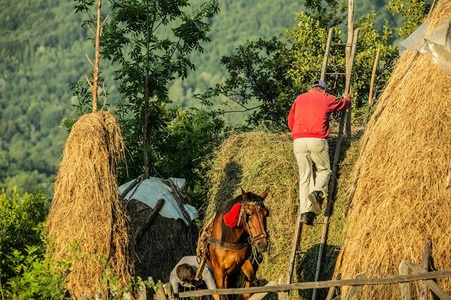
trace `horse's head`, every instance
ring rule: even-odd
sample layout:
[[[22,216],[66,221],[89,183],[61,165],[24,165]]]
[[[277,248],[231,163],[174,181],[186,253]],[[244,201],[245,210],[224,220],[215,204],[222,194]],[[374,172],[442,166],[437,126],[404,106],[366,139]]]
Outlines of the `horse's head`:
[[[267,224],[266,219],[269,215],[269,210],[265,206],[263,202],[268,194],[268,189],[259,196],[251,192],[245,192],[242,188],[242,202],[239,222],[243,227],[249,236],[249,241],[252,246],[256,248],[257,252],[261,253],[267,251],[269,244],[269,235],[267,231]]]

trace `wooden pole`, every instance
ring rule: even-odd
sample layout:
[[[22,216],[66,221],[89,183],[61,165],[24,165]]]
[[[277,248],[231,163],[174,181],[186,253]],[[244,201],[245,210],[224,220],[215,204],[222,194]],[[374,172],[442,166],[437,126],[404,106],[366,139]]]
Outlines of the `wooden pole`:
[[[327,206],[324,219],[324,224],[322,233],[321,242],[319,246],[319,251],[316,269],[315,277],[315,281],[318,281],[320,273],[323,254],[326,244],[327,240],[329,220],[332,210],[333,204],[333,200],[335,196],[335,187],[337,179],[338,168],[338,164],[341,150],[341,146],[343,138],[343,129],[345,124],[346,116],[346,112],[342,110],[341,115],[340,122],[337,140],[334,157],[332,165],[331,176],[329,181],[328,194],[328,199]],[[354,36],[353,40],[352,47],[350,62],[351,70],[354,62],[355,50],[357,43],[359,29],[355,29],[353,37]],[[347,77],[345,90],[345,94],[350,92],[350,77]],[[313,289],[312,300],[316,300],[316,289]]]
[[[296,224],[293,242],[292,244],[290,260],[288,274],[287,279],[287,283],[291,283],[293,274],[296,253],[299,243],[302,230],[301,215],[300,207],[299,209]]]
[[[350,81],[352,70],[352,64],[351,60],[353,60],[353,56],[352,52],[353,46],[353,42],[355,41],[354,20],[353,22],[354,14],[354,0],[348,0],[348,22],[347,26],[348,30],[347,44],[346,47],[346,74],[347,82]],[[345,132],[347,137],[350,138],[351,136],[351,113],[352,109],[351,107],[347,109],[346,125]]]
[[[100,63],[100,46],[101,24],[101,9],[102,3],[101,5],[102,0],[98,0],[97,7],[97,22],[96,26],[95,49],[95,59],[93,75],[92,91],[92,95],[93,99],[92,106],[93,112],[97,112],[98,92],[99,69]]]
[[[451,300],[451,297],[442,289],[432,279],[427,279],[429,280],[424,280],[423,283],[429,288],[430,288],[433,293],[441,299],[444,300]],[[421,274],[427,273],[422,267],[422,266],[406,261],[407,262],[403,262],[416,273]],[[425,296],[426,297],[427,297],[427,292]],[[428,298],[424,298],[427,299],[429,299]]]
[[[303,290],[317,288],[323,288],[349,286],[377,285],[392,284],[396,284],[408,282],[412,282],[422,280],[430,280],[438,278],[447,278],[451,277],[451,270],[439,270],[441,271],[423,272],[425,273],[404,275],[391,276],[383,278],[360,278],[324,281],[318,282],[305,282],[288,284],[284,284],[272,286],[267,286],[244,288],[216,289],[205,289],[178,293],[178,298],[194,297],[210,295],[216,294],[221,295],[236,295],[240,294],[274,292],[294,290]]]
[[[450,154],[450,159],[449,159],[447,171],[446,182],[445,188],[449,188],[451,184],[451,156]]]
[[[322,68],[321,75],[320,79],[324,81],[325,81],[325,76],[327,68],[328,59],[330,50],[331,42],[332,40],[333,28],[330,28],[328,34],[328,40],[327,38],[325,53],[323,59],[323,63]]]
[[[410,300],[412,299],[411,294],[410,283],[402,283],[400,284],[401,296],[401,300]],[[405,275],[409,274],[409,268],[405,261],[402,261],[398,267],[400,276],[401,275]]]
[[[334,272],[332,278],[332,280],[336,280],[341,279],[341,269],[343,258],[344,252],[344,248],[341,248],[337,257],[336,264],[335,262]],[[334,298],[334,294],[336,289],[336,287],[330,287],[327,295],[326,300],[331,300]]]
[[[369,117],[370,112],[373,105],[374,89],[374,84],[376,72],[380,55],[380,48],[378,48],[376,52],[376,55],[375,60],[373,66],[372,74],[370,84],[370,88],[369,93],[367,110],[365,120],[365,127],[366,127]]]

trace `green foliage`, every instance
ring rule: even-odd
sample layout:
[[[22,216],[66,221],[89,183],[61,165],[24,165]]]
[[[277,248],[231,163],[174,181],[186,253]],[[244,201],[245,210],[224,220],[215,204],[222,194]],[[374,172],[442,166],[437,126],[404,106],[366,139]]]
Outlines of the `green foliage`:
[[[294,85],[299,88],[300,92],[308,89],[313,81],[319,79],[321,72],[322,65],[328,33],[328,28],[336,26],[336,24],[332,24],[328,26],[319,22],[315,17],[303,12],[296,15],[297,25],[291,29],[285,32],[285,36],[292,45],[293,57],[294,62],[287,74],[294,81]],[[336,69],[338,67],[343,65],[343,60],[344,48],[334,48],[333,51],[335,59],[329,61],[329,65]],[[340,31],[335,29],[334,34],[335,43],[340,38]]]
[[[17,281],[26,280],[25,277],[21,278],[25,273],[29,272],[33,265],[38,264],[42,258],[45,248],[41,239],[41,235],[48,212],[49,208],[49,204],[45,196],[42,192],[35,194],[26,194],[21,198],[16,191],[10,197],[3,191],[0,195],[0,281],[2,288],[7,286],[6,290],[13,291],[20,285]]]
[[[28,246],[25,253],[15,250],[10,257],[11,263],[14,267],[17,275],[9,279],[6,286],[5,294],[17,300],[34,299],[66,299],[65,294],[65,276],[70,267],[69,263],[56,262],[51,259],[51,255],[47,254],[43,257],[41,248],[37,246]]]
[[[66,132],[58,127],[63,115],[71,116],[70,95],[67,85],[72,81],[78,80],[83,72],[84,53],[87,53],[84,30],[80,30],[80,22],[73,15],[72,3],[59,0],[26,0],[19,3],[7,2],[0,3],[0,132],[2,133],[0,141],[0,188],[11,193],[16,186],[19,193],[36,192],[41,188],[48,194],[52,193],[51,183],[55,175],[56,163],[61,154]],[[82,53],[79,57],[73,53]]]
[[[286,127],[284,118],[280,118],[285,112],[295,93],[292,81],[285,75],[292,68],[293,56],[287,46],[274,37],[269,40],[260,39],[255,42],[249,42],[245,45],[238,47],[235,54],[223,57],[220,62],[227,69],[229,76],[223,83],[217,84],[214,88],[210,88],[207,92],[199,96],[204,103],[208,103],[213,97],[224,96],[226,100],[221,104],[232,109],[219,111],[224,114],[231,113],[238,115],[244,112],[250,112],[244,127],[258,126],[262,124],[275,129],[281,129]]]
[[[414,0],[393,0],[388,3],[387,8],[390,11],[394,14],[399,14],[405,20],[401,27],[398,28],[398,32],[400,36],[406,38],[421,25],[430,9],[432,5],[424,1]]]
[[[311,10],[296,14],[297,25],[285,32],[285,37],[290,44],[285,44],[275,38],[266,41],[262,39],[256,42],[251,42],[239,47],[234,55],[224,57],[220,60],[228,72],[229,76],[226,80],[202,95],[203,102],[211,101],[213,97],[223,96],[228,100],[222,103],[230,107],[227,101],[233,101],[247,110],[253,110],[246,122],[247,126],[258,126],[262,124],[269,124],[268,128],[279,129],[286,128],[286,116],[293,100],[299,93],[309,89],[313,81],[320,78],[329,28],[333,28],[332,40],[326,73],[344,74],[346,70],[345,44],[340,22],[344,19],[342,6],[333,1],[330,2],[329,17],[323,18],[324,9],[316,1],[307,1],[306,6]],[[365,107],[369,94],[372,71],[377,50],[381,52],[376,73],[377,78],[376,92],[384,87],[388,79],[398,52],[396,47],[390,45],[389,40],[393,38],[394,29],[386,22],[381,33],[376,29],[376,12],[370,12],[355,22],[355,27],[360,29],[352,77],[352,93],[354,109],[359,110]],[[329,86],[329,92],[340,97],[345,88],[345,76],[326,75],[325,79]],[[252,108],[247,107],[248,103],[252,103]]]
[[[206,174],[207,170],[203,167],[202,162],[205,157],[212,153],[213,149],[219,145],[223,138],[224,121],[216,116],[215,114],[195,109],[185,110],[180,110],[175,118],[168,126],[165,132],[156,143],[159,150],[160,156],[155,165],[155,167],[163,178],[176,177],[187,179],[187,198],[189,203],[198,208],[205,204],[206,194]]]
[[[171,128],[172,120],[178,116],[176,109],[168,109],[166,105],[171,102],[168,96],[168,85],[175,77],[186,78],[188,70],[195,67],[188,57],[193,51],[204,51],[200,43],[209,41],[207,34],[211,28],[206,21],[218,13],[218,1],[210,0],[189,11],[189,3],[185,1],[159,2],[111,1],[114,13],[113,18],[104,31],[104,56],[120,66],[117,72],[117,78],[123,96],[118,106],[118,111],[128,151],[127,156],[128,164],[138,168],[129,168],[135,173],[144,171],[142,161],[144,151],[150,154],[153,171],[160,175],[191,177],[191,160],[196,158],[186,153],[173,150],[185,146],[173,143],[182,141],[180,135],[189,139],[195,138],[192,132],[174,133]],[[192,149],[203,149],[203,143],[199,140]],[[189,153],[197,156],[196,151]],[[184,162],[179,164],[170,161]],[[176,125],[181,120],[175,120]],[[146,138],[150,143],[145,143]]]
[[[95,12],[92,8],[96,1],[25,0],[20,2],[4,1],[0,3],[0,129],[2,135],[0,141],[0,187],[11,192],[16,185],[19,193],[32,192],[42,189],[50,197],[53,192],[52,186],[67,134],[67,130],[81,113],[90,112],[90,106],[79,107],[79,100],[68,86],[75,82],[86,82],[85,75],[89,77],[93,68],[85,57],[94,58],[92,35],[87,25],[93,20]],[[207,23],[211,29],[206,37],[211,41],[200,42],[203,52],[195,50],[189,54],[189,60],[197,69],[188,69],[184,80],[177,78],[168,82],[168,100],[183,108],[196,107],[200,109],[202,105],[195,95],[203,93],[209,88],[226,79],[226,73],[220,63],[220,57],[234,54],[234,49],[263,37],[282,37],[283,30],[295,24],[295,12],[304,11],[303,1],[289,0],[270,1],[266,0],[248,0],[244,1],[219,1],[220,13],[208,19]],[[101,56],[101,89],[109,92],[101,100],[115,106],[120,100],[119,82],[114,81],[117,64],[112,64]],[[395,20],[384,7],[387,1],[366,1],[356,6],[356,15],[364,15],[370,7],[377,9],[378,28],[384,19]],[[246,115],[226,114],[222,119],[231,124],[243,124]],[[190,0],[184,11],[199,9],[204,0]],[[110,21],[113,13],[106,0],[102,2],[103,17],[109,15],[106,24]],[[163,30],[161,38],[172,35],[171,27],[176,28],[175,23],[167,23],[172,25]],[[324,5],[320,8],[327,14],[333,12]],[[179,34],[186,32],[188,27],[180,27]],[[91,101],[88,90],[81,93]],[[213,108],[220,108],[220,102],[214,101]],[[132,49],[126,45],[122,50],[127,53]],[[64,118],[64,127],[60,125]],[[144,80],[138,76],[136,80]]]
[[[205,189],[196,188],[202,181],[199,165],[202,157],[211,152],[213,146],[219,143],[224,122],[215,114],[198,109],[188,109],[170,108],[171,101],[168,94],[169,83],[176,78],[185,79],[189,70],[196,68],[188,57],[193,51],[203,52],[202,43],[210,40],[207,34],[211,28],[207,21],[218,13],[218,3],[214,0],[201,3],[198,8],[191,8],[187,1],[158,2],[152,1],[110,1],[113,14],[103,31],[102,40],[102,57],[110,60],[117,69],[115,74],[122,96],[117,106],[111,110],[119,117],[123,137],[127,148],[126,155],[126,163],[119,168],[119,182],[125,182],[146,172],[146,167],[143,163],[144,151],[148,154],[151,160],[151,168],[154,176],[171,177],[187,178],[188,192],[195,203],[205,193]],[[90,111],[90,92],[86,85],[80,82],[71,85],[72,90],[78,99],[77,114],[81,115]],[[76,10],[91,15],[90,1],[79,1]],[[69,129],[75,120],[68,118],[63,121]],[[93,26],[93,16],[84,22]]]

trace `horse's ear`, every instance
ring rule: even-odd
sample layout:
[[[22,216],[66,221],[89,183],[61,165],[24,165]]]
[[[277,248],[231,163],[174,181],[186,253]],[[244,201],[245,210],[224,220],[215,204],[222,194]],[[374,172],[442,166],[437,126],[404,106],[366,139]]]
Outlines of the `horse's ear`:
[[[262,194],[260,197],[262,198],[263,201],[267,196],[269,192],[269,188],[267,188]]]
[[[247,198],[247,194],[241,186],[242,198],[243,200]]]

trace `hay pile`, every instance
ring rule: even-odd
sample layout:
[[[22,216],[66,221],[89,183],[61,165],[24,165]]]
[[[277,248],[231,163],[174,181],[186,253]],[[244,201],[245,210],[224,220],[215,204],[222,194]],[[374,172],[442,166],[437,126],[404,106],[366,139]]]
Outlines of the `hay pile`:
[[[240,185],[245,190],[260,194],[269,186],[269,195],[264,202],[271,212],[268,218],[268,230],[271,237],[271,248],[269,253],[265,253],[263,261],[258,270],[257,277],[265,280],[286,282],[299,204],[298,187],[299,176],[298,169],[292,146],[292,141],[289,133],[275,134],[261,131],[230,136],[219,148],[211,162],[211,170],[208,175],[211,183],[208,207],[205,220],[209,220],[218,205],[229,198],[237,196],[240,192]],[[301,247],[295,269],[294,281],[313,281],[314,277],[322,226],[303,228]],[[337,253],[328,253],[342,243],[344,237],[332,236],[329,242],[332,246],[327,248],[324,268],[321,276],[324,280],[330,278],[334,265],[335,259],[329,259],[329,255],[336,257]],[[331,218],[331,230],[342,233],[342,219]],[[320,216],[317,221],[322,221]],[[331,151],[335,148],[331,145]]]
[[[116,173],[116,164],[123,154],[124,146],[119,126],[115,118],[106,112],[96,112],[81,117],[74,125],[66,142],[63,154],[63,158],[56,178],[54,196],[46,227],[48,236],[54,243],[48,248],[48,252],[53,254],[56,259],[62,261],[72,261],[72,267],[67,277],[67,288],[73,298],[82,299],[86,296],[91,300],[98,291],[106,296],[108,287],[118,289],[127,284],[130,279],[133,268],[130,261],[129,244],[129,235],[127,231],[127,218],[119,197]],[[107,286],[107,281],[101,281],[107,276],[109,280],[118,279],[112,286]]]
[[[450,233],[451,189],[446,189],[446,179],[451,150],[450,144],[451,128],[451,106],[449,102],[451,91],[451,75],[444,73],[423,55],[406,51],[402,55],[386,88],[380,98],[379,103],[362,141],[362,151],[354,171],[358,179],[349,217],[349,227],[344,245],[345,252],[343,262],[342,277],[348,279],[362,272],[366,272],[366,277],[383,277],[398,275],[398,267],[402,260],[421,263],[424,245],[429,237],[432,241],[432,256],[437,269],[451,269]],[[400,294],[399,286],[395,284],[380,286],[365,286],[360,289],[357,299],[398,299]],[[431,22],[429,29],[434,28],[444,19],[451,16],[451,1],[439,1],[435,9],[430,16]],[[451,279],[438,279],[438,283],[446,292],[451,293]],[[414,298],[419,299],[418,283],[411,283]],[[346,294],[347,289],[343,289],[342,296]]]
[[[188,227],[183,220],[167,218],[157,214],[151,223],[148,224],[149,217],[154,213],[154,209],[139,201],[133,199],[126,205],[131,218],[131,225],[135,241],[134,250],[136,256],[135,267],[135,275],[140,277],[145,280],[151,277],[154,282],[169,282],[169,274],[182,257],[196,254],[196,244],[198,237],[198,229],[193,221]],[[154,293],[149,288],[148,293]]]
[[[292,143],[288,134],[271,134],[263,132],[252,132],[232,136],[223,143],[215,156],[209,176],[211,184],[207,216],[211,216],[219,204],[228,199],[239,195],[241,186],[244,190],[260,194],[269,188],[269,194],[264,202],[271,212],[268,221],[268,230],[271,236],[271,255],[265,255],[263,262],[258,271],[257,276],[269,280],[278,280],[287,273],[290,253],[286,250],[291,248],[291,243],[294,233],[293,226],[297,218],[298,196],[297,166],[292,149]],[[206,217],[207,221],[211,217]]]

